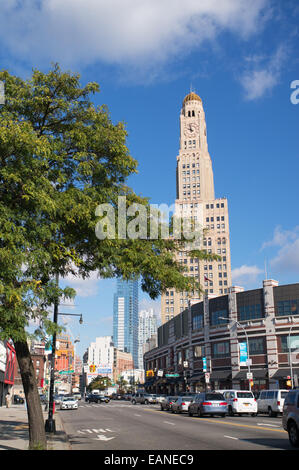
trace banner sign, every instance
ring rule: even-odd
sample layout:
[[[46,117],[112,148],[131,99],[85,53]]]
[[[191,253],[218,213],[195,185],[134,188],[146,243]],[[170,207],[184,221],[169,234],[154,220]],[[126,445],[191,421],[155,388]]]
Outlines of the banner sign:
[[[243,343],[239,343],[240,361],[240,366],[246,366],[247,364],[248,355],[247,348],[247,343],[245,342]]]

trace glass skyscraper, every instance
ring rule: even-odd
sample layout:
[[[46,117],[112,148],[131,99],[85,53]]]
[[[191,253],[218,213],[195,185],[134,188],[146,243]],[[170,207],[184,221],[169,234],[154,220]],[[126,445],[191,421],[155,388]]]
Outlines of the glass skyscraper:
[[[132,354],[135,368],[138,368],[138,280],[134,280],[126,281],[121,279],[117,279],[117,291],[114,295],[113,329],[113,341],[116,348],[122,351],[128,352]]]

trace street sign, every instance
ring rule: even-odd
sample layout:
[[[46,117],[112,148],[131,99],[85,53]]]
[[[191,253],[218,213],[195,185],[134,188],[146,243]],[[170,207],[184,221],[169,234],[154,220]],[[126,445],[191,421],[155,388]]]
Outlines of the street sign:
[[[70,374],[74,373],[74,370],[67,370],[65,371],[63,370],[58,372],[60,373],[58,374],[62,375],[66,374]]]
[[[247,378],[248,380],[252,380],[253,378],[253,373],[249,372],[251,373],[248,372],[247,374]]]
[[[208,383],[210,382],[210,373],[205,373],[205,382]]]
[[[206,372],[207,370],[207,361],[206,357],[204,357],[202,358],[203,364],[203,372]]]
[[[176,373],[172,374],[165,374],[165,377],[178,377],[181,375],[179,374]]]

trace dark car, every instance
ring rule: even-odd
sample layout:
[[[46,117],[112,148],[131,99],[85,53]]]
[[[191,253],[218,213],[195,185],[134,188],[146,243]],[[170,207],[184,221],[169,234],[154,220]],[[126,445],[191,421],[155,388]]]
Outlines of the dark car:
[[[88,394],[85,398],[85,402],[92,403],[101,403],[101,399],[100,395],[97,394],[93,394],[92,393]]]
[[[290,390],[286,396],[283,407],[283,414],[282,423],[284,430],[288,432],[289,440],[290,444],[294,447],[299,448],[299,389]]]
[[[93,393],[89,394],[85,397],[85,402],[92,403],[107,403],[111,400],[110,399],[108,396],[104,396],[97,394],[91,394]]]
[[[160,404],[160,409],[164,411],[170,411],[172,408],[172,404],[176,401],[178,397],[176,396],[166,396]]]
[[[124,399],[124,395],[119,393],[113,393],[111,397],[113,400],[120,400]]]
[[[110,397],[106,396],[99,396],[100,400],[100,402],[109,403],[110,401]]]
[[[13,399],[13,403],[16,404],[24,404],[24,398],[18,395],[14,395]]]
[[[215,392],[205,392],[199,394],[195,396],[194,401],[189,405],[188,412],[189,416],[196,414],[200,417],[207,414],[210,415],[219,415],[223,417],[227,416],[228,410],[228,405],[224,398],[223,394]]]

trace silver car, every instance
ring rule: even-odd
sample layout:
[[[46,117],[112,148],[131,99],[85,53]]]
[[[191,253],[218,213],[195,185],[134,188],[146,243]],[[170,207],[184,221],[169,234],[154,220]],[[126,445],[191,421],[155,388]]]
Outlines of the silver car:
[[[228,410],[228,405],[224,398],[224,397],[221,393],[213,392],[205,392],[199,394],[195,396],[194,401],[190,405],[188,411],[189,416],[196,414],[200,417],[207,414],[210,415],[219,415],[223,417],[227,416]]]
[[[190,404],[192,403],[195,397],[195,395],[193,396],[190,395],[186,396],[180,396],[172,405],[171,409],[172,413],[177,413],[188,412]]]
[[[290,442],[293,447],[299,447],[299,389],[289,391],[285,398],[283,409],[283,413],[282,422],[283,427],[288,433]]]

